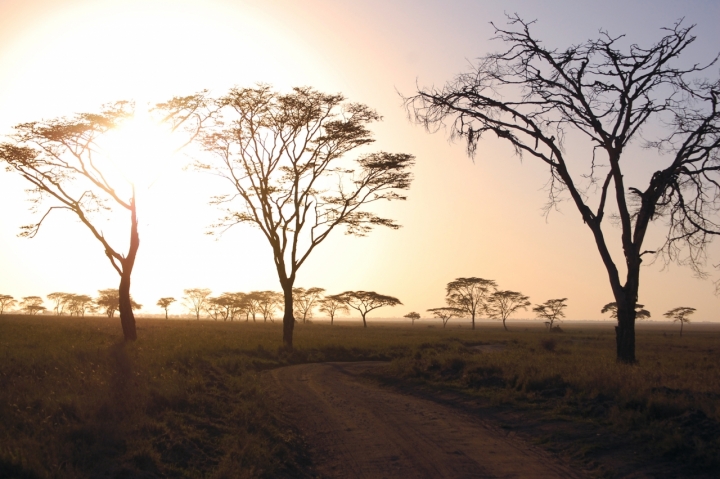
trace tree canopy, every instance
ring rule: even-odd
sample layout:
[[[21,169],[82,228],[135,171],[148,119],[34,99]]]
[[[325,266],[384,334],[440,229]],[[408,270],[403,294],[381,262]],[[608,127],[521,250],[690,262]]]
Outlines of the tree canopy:
[[[402,305],[399,299],[394,297],[380,294],[373,291],[346,291],[337,295],[337,298],[347,306],[360,312],[363,322],[363,326],[367,328],[366,315],[371,311],[386,306],[391,306]]]

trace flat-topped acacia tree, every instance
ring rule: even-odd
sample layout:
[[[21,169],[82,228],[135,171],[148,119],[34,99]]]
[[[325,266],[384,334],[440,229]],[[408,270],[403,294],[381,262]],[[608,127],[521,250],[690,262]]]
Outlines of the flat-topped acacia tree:
[[[656,43],[643,47],[601,30],[600,37],[558,49],[546,46],[531,30],[532,24],[513,14],[507,28],[495,27],[495,38],[503,43],[501,52],[484,55],[472,70],[461,74],[441,88],[426,88],[405,100],[411,118],[433,131],[447,125],[452,137],[465,139],[469,156],[475,156],[480,140],[489,134],[512,147],[515,153],[543,163],[548,170],[548,212],[566,198],[576,207],[585,226],[590,230],[604,265],[617,307],[616,348],[618,362],[635,363],[635,323],[642,261],[646,255],[661,254],[665,260],[688,264],[702,275],[707,245],[720,231],[718,212],[720,208],[720,80],[700,78],[716,59],[705,65],[681,61],[686,50],[693,42],[692,27],[682,27],[680,23],[663,30],[663,36]],[[644,181],[628,174],[641,159],[627,149],[632,143],[643,145],[658,152],[652,160],[642,159],[647,174]],[[665,240],[652,240],[650,248],[644,246],[649,226],[658,220],[665,224]],[[564,145],[570,136],[587,141],[587,148],[580,154]],[[608,217],[619,226],[614,248],[609,238],[617,233],[602,222]]]
[[[394,297],[380,294],[373,291],[346,291],[335,296],[342,302],[349,307],[359,311],[362,317],[364,328],[367,328],[366,315],[371,311],[386,306],[393,306],[402,305],[399,299]]]
[[[410,154],[375,152],[348,158],[349,153],[374,141],[367,125],[382,118],[366,105],[347,102],[342,94],[326,94],[307,87],[295,88],[289,93],[278,93],[265,84],[251,88],[232,88],[226,96],[211,100],[200,94],[196,103],[206,101],[217,120],[214,126],[205,129],[199,140],[207,155],[199,159],[197,166],[225,180],[226,190],[219,191],[214,203],[225,208],[225,215],[216,226],[221,231],[243,222],[259,228],[269,243],[283,294],[284,307],[283,326],[283,345],[292,350],[294,325],[293,288],[299,269],[318,246],[336,229],[344,229],[348,235],[364,236],[377,225],[396,229],[400,225],[368,210],[367,206],[376,202],[406,199],[400,192],[409,188],[412,179],[409,169],[415,160]]]
[[[85,226],[100,244],[113,267],[120,276],[120,319],[125,340],[135,340],[137,336],[130,296],[130,281],[139,245],[138,226],[134,186],[129,188],[125,179],[118,175],[112,175],[107,163],[98,158],[101,147],[99,143],[107,132],[117,127],[132,115],[134,107],[130,102],[118,102],[106,106],[98,113],[79,114],[72,117],[18,124],[15,128],[15,133],[10,136],[11,141],[0,144],[0,160],[6,164],[9,171],[16,172],[33,186],[29,191],[35,209],[47,202],[51,203],[37,222],[23,227],[21,236],[31,238],[35,236],[50,213],[57,211],[69,211]],[[100,212],[119,209],[129,215],[129,244],[123,253],[118,243],[113,243],[105,236],[100,228]]]

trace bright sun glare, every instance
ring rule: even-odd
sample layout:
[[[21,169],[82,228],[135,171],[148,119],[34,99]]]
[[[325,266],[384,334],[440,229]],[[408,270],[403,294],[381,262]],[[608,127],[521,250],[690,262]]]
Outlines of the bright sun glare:
[[[138,191],[150,189],[153,184],[162,174],[173,159],[177,145],[177,141],[166,126],[154,121],[147,110],[139,107],[133,116],[124,121],[119,127],[107,133],[103,140],[102,149],[112,167],[123,180],[134,186]]]

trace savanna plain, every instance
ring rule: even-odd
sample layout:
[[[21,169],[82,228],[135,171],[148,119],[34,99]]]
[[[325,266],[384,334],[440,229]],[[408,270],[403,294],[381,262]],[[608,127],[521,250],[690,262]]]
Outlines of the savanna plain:
[[[497,435],[516,437],[588,477],[715,477],[720,467],[720,377],[716,371],[720,354],[720,327],[697,323],[682,334],[672,324],[639,324],[637,334],[638,365],[627,365],[616,362],[614,329],[610,323],[565,323],[561,333],[548,333],[539,323],[517,322],[504,332],[498,323],[480,323],[475,331],[466,324],[404,323],[373,323],[367,328],[349,322],[297,324],[293,353],[280,348],[281,325],[270,323],[161,320],[139,318],[137,342],[124,342],[115,319],[6,315],[0,316],[0,478],[165,477],[319,477],[317,455],[277,401],[269,376],[285,366],[326,362],[377,361],[355,380],[381,389],[441,404],[489,423]]]

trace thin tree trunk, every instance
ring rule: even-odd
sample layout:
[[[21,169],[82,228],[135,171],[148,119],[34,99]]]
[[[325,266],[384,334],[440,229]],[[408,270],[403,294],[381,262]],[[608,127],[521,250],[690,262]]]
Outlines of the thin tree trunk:
[[[137,339],[136,326],[130,294],[131,275],[133,270],[137,252],[139,247],[138,223],[137,220],[135,199],[132,197],[130,202],[131,206],[131,229],[129,250],[127,255],[121,262],[122,268],[121,279],[119,289],[119,307],[121,324],[125,341],[133,341]]]
[[[361,312],[362,316],[363,324],[364,328],[367,328],[367,326],[365,314],[362,314]]]
[[[472,328],[470,329],[475,330],[475,313],[473,312],[472,316],[471,314],[472,322]]]
[[[292,283],[287,282],[283,285],[284,299],[283,334],[283,345],[286,350],[291,351],[293,350],[293,335],[295,319],[293,313]]]
[[[685,322],[681,320],[680,322],[681,326],[680,333],[680,337],[682,337],[683,329],[683,322]]]
[[[502,318],[502,320],[503,326],[505,331],[508,331],[508,329],[506,325],[506,318]]]

